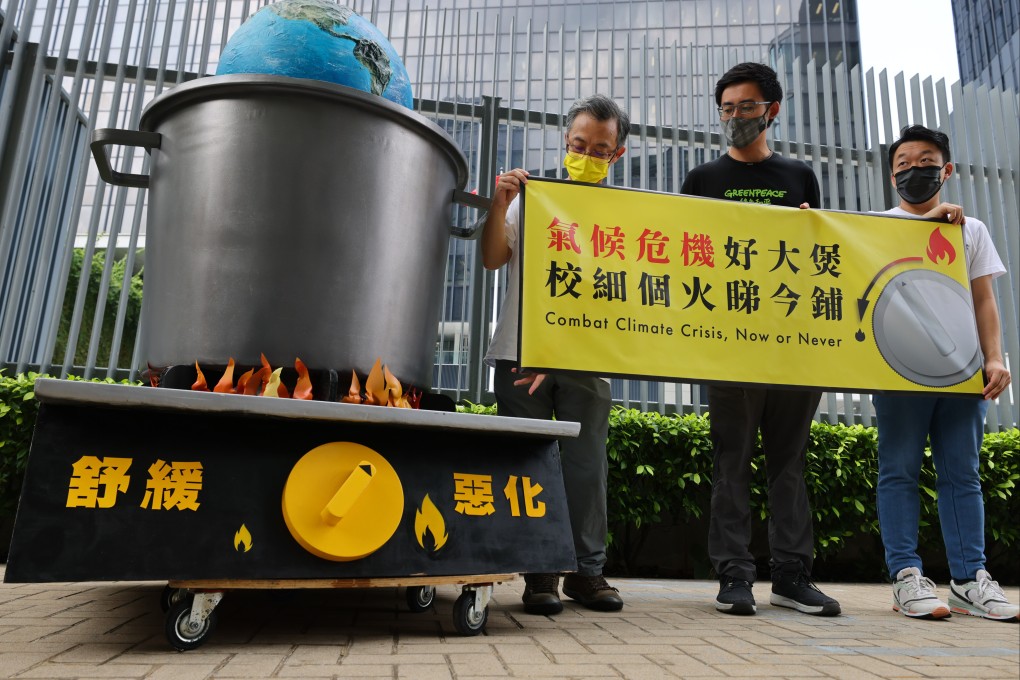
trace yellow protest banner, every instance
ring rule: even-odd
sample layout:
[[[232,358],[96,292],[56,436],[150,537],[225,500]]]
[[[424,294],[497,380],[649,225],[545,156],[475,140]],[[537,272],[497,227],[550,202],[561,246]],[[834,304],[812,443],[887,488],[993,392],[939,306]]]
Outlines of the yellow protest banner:
[[[982,365],[960,227],[936,222],[869,214],[797,209],[531,178],[522,196],[520,358],[523,368],[672,380],[816,387],[836,391],[933,391],[977,395],[982,391]]]

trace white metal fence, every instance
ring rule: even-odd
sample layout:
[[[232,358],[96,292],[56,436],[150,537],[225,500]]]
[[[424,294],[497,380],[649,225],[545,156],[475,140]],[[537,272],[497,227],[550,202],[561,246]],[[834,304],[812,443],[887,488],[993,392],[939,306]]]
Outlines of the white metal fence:
[[[0,363],[12,370],[136,376],[144,358],[118,359],[136,341],[128,317],[130,276],[141,264],[135,253],[145,245],[145,191],[105,185],[97,176],[86,146],[92,128],[136,126],[144,105],[164,89],[214,72],[222,45],[242,20],[264,3],[235,0],[87,1],[69,0],[0,2],[0,307]],[[428,83],[416,96],[416,111],[446,127],[471,161],[471,187],[485,195],[499,169],[520,166],[541,174],[559,173],[562,150],[562,117],[575,95],[599,91],[616,97],[634,120],[627,159],[609,180],[615,184],[676,193],[688,169],[721,153],[711,94],[716,78],[736,61],[770,59],[759,47],[735,51],[633,40],[606,32],[584,47],[578,29],[494,21],[482,30],[483,13],[442,10],[426,14],[416,38],[397,41],[413,83]],[[884,144],[905,124],[921,123],[949,133],[959,175],[947,184],[947,197],[987,223],[1009,273],[996,281],[1005,349],[1014,384],[988,413],[990,430],[1018,424],[1018,304],[1020,181],[1019,99],[1016,93],[868,71],[795,59],[788,63],[779,55],[776,65],[788,93],[773,137],[778,152],[810,163],[821,182],[824,208],[866,211],[893,206]],[[491,402],[487,374],[480,365],[501,297],[503,277],[482,270],[473,241],[451,240],[446,296],[437,343],[435,386],[457,398]],[[660,411],[701,411],[703,400],[699,385],[614,381],[614,395],[620,403]],[[819,419],[873,424],[869,399],[855,394],[827,394],[820,408]],[[112,248],[127,261],[115,282],[114,256],[105,258],[98,288],[88,289],[88,265],[77,278],[69,277],[75,248],[87,264],[94,253]],[[112,160],[124,172],[146,172],[147,156],[126,149]],[[370,18],[373,3],[363,1],[353,7]],[[113,338],[100,343],[104,322]],[[121,294],[108,303],[110,285]],[[65,349],[55,356],[59,336]]]

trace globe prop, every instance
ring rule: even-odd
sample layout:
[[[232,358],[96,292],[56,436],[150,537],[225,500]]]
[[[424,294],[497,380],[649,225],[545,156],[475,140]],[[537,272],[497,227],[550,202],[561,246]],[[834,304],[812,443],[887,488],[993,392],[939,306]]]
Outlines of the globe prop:
[[[376,26],[348,8],[327,0],[282,0],[261,9],[244,22],[229,40],[221,55],[216,75],[239,74],[265,74],[319,80],[338,84],[374,94],[409,108],[413,106],[413,97],[406,69],[392,45]]]

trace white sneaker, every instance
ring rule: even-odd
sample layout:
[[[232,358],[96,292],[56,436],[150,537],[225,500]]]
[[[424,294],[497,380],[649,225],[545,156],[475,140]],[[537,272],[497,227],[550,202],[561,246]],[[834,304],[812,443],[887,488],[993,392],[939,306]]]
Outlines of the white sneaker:
[[[893,588],[894,592],[893,610],[898,611],[909,617],[927,617],[937,619],[951,616],[950,608],[936,597],[934,582],[923,576],[918,568],[910,567],[898,572]]]
[[[999,584],[993,580],[988,572],[984,570],[978,570],[975,581],[959,584],[951,580],[951,593],[949,601],[953,612],[986,618],[994,620],[1015,620],[1020,618],[1020,606],[1009,603]]]

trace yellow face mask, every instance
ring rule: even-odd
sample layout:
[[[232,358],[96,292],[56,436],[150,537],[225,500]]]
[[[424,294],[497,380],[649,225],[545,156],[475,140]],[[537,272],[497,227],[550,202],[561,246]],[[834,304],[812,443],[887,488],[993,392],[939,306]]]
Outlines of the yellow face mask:
[[[563,163],[573,181],[596,184],[600,182],[607,176],[610,163],[609,160],[601,160],[588,155],[567,151]]]

